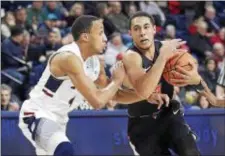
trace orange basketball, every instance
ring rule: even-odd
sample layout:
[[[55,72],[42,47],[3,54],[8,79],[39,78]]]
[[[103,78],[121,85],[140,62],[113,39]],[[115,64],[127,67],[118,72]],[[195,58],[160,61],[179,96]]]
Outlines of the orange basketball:
[[[188,71],[191,71],[193,68],[191,64],[190,63],[192,62],[196,64],[197,64],[197,61],[190,53],[186,52],[181,52],[178,50],[179,51],[175,52],[179,54],[175,57],[173,57],[167,61],[167,62],[164,69],[163,74],[164,79],[170,84],[175,86],[175,84],[172,84],[174,83],[170,81],[170,79],[174,79],[174,78],[178,79],[180,78],[175,76],[177,75],[175,75],[170,71],[176,70],[176,67],[180,66],[181,67]]]

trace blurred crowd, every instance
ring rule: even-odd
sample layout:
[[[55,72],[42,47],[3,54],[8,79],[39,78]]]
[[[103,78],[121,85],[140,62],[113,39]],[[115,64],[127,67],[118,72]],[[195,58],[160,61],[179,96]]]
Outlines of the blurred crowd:
[[[191,1],[138,1],[134,2],[130,1],[123,2],[115,1],[97,2],[88,1],[84,2],[66,1],[2,1],[1,5],[1,76],[2,80],[1,89],[1,106],[2,110],[16,111],[20,109],[22,101],[29,97],[28,93],[38,81],[44,69],[49,56],[56,51],[62,46],[74,42],[70,30],[74,20],[81,15],[85,14],[94,15],[100,17],[104,20],[104,26],[108,41],[108,46],[103,56],[106,73],[110,78],[110,71],[111,67],[116,61],[121,53],[125,52],[128,47],[132,44],[132,40],[128,33],[129,28],[128,24],[129,17],[139,10],[144,11],[150,14],[155,18],[157,29],[156,39],[163,40],[168,40],[176,38],[181,38],[187,41],[186,45],[182,47],[187,49],[199,61],[199,71],[211,90],[219,97],[224,97],[225,93],[217,88],[216,82],[221,68],[222,68],[222,62],[225,57],[225,52],[224,48],[225,42],[225,2],[215,1],[203,1],[199,2]],[[198,95],[193,87],[185,87],[181,88],[175,87],[175,99],[180,100],[186,109],[204,109],[212,107],[206,98]],[[115,108],[127,108],[119,105]],[[90,109],[90,107],[83,107],[79,109]]]

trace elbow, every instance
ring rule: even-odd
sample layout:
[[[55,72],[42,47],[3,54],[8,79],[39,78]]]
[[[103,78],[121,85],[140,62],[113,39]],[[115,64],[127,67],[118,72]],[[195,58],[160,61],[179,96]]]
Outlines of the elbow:
[[[140,97],[144,99],[148,99],[150,95],[154,92],[154,90],[149,88],[148,90],[145,85],[143,89],[143,87],[140,86],[142,85],[136,85],[138,86],[134,88],[136,88],[136,94]]]
[[[138,92],[137,90],[137,95],[144,99],[148,99],[149,97],[153,92],[154,91],[148,91],[148,92],[145,90],[139,90]]]

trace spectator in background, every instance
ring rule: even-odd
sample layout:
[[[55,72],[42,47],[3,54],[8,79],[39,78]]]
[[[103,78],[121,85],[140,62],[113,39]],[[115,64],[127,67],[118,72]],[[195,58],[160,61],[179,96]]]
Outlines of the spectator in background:
[[[128,10],[127,13],[128,11],[128,16],[131,17],[137,12],[137,8],[135,4],[131,3],[132,4],[129,4]]]
[[[62,44],[62,36],[59,28],[54,28],[51,30],[55,32],[57,36],[56,41],[57,44]]]
[[[165,31],[166,35],[165,33],[166,37],[166,38],[175,39],[176,37],[176,29],[174,25],[167,25]]]
[[[60,6],[58,1],[48,1],[46,2],[46,6],[43,10],[43,13],[47,15],[52,14],[55,16],[57,21],[56,22],[56,26],[59,27],[64,28],[66,26],[66,22],[62,19],[65,19],[63,18],[67,16],[67,12],[65,8],[64,9],[62,5],[61,4]]]
[[[111,2],[111,8],[112,8],[111,12],[108,16],[109,20],[113,23],[120,32],[123,33],[127,34],[128,32],[129,27],[128,23],[129,25],[128,17],[127,17],[121,12],[122,10],[121,6],[121,2],[119,1],[115,1]]]
[[[58,34],[57,30],[52,30],[48,33],[48,37],[45,43],[45,49],[47,58],[49,56],[53,53],[57,51],[62,45],[61,43],[58,43]]]
[[[201,75],[202,77],[205,81],[212,92],[215,93],[216,86],[216,82],[218,78],[219,74],[219,69],[218,71],[217,66],[215,60],[212,58],[207,58],[205,62],[205,71],[201,72]]]
[[[111,10],[109,15],[108,16],[109,20],[113,23],[119,32],[121,33],[122,39],[125,45],[129,46],[132,42],[132,38],[131,37],[128,33],[129,26],[129,22],[128,17],[124,14],[122,12],[121,2],[119,1],[112,1],[110,2],[111,8]]]
[[[105,64],[106,64],[110,66],[111,66],[116,63],[116,58],[119,53],[122,53],[126,51],[127,49],[127,47],[123,44],[121,36],[121,34],[117,32],[116,32],[114,33],[113,33],[109,42],[108,41],[108,45],[106,51],[104,55],[105,60]]]
[[[84,14],[84,7],[83,3],[79,2],[75,2],[70,9],[69,14],[69,16],[65,18],[67,23],[67,26],[71,27],[75,19],[80,16]]]
[[[1,48],[2,53],[4,53],[10,56],[14,56],[18,58],[23,60],[24,59],[24,55],[22,46],[21,45],[23,40],[24,34],[24,30],[21,28],[17,26],[13,26],[11,30],[11,37],[3,41]],[[3,55],[2,56],[2,61],[4,65],[4,67],[11,68],[16,68],[20,66],[20,64],[12,59]]]
[[[196,1],[180,1],[181,6],[180,6],[181,8],[184,12],[186,20],[186,25],[189,26],[193,20],[194,17],[196,13],[196,9],[198,9],[198,2]]]
[[[213,50],[214,58],[217,64],[219,69],[221,70],[223,65],[223,60],[225,56],[225,52],[224,45],[221,43],[215,43],[213,46]]]
[[[189,31],[190,35],[193,35],[197,33],[197,28],[199,24],[199,22],[204,21],[204,19],[201,15],[200,17],[194,17],[194,21],[192,23],[188,28],[188,33]]]
[[[20,107],[20,103],[18,98],[14,95],[12,95],[12,88],[9,86],[5,84],[1,84],[1,110],[4,111],[19,111]]]
[[[176,37],[176,29],[174,25],[169,24],[169,25],[166,26],[165,33],[165,38],[163,39],[168,40],[175,39]],[[189,47],[188,46],[184,44],[184,46],[183,44],[180,48],[189,50]]]
[[[158,6],[156,2],[150,1],[142,1],[139,3],[140,9],[140,10],[146,12],[154,17],[155,21],[157,26],[163,26],[166,20],[165,16],[163,12],[159,6]]]
[[[21,45],[23,49],[24,55],[24,57],[27,61],[27,55],[30,43],[30,36],[29,32],[25,31],[24,30],[24,35],[23,39],[21,43]]]
[[[182,13],[181,12],[181,3],[180,5],[181,2],[177,0],[169,0],[168,3],[168,9],[170,13],[170,14],[174,14],[174,15]]]
[[[6,12],[6,13],[2,20],[1,27],[1,36],[5,38],[7,38],[11,36],[11,30],[10,32],[11,27],[15,26],[15,18],[12,12]]]
[[[113,33],[117,31],[118,31],[114,24],[110,21],[108,17],[109,13],[109,9],[107,4],[102,2],[100,3],[98,3],[96,7],[97,13],[98,16],[103,19],[104,30],[107,37],[111,36],[112,34]]]
[[[210,40],[212,44],[219,42],[223,44],[224,46],[225,44],[225,27],[224,27],[220,29],[218,33],[211,37]]]
[[[24,38],[24,30],[21,28],[16,26],[11,29],[11,37],[9,38],[4,40],[1,47],[2,59],[2,65],[1,69],[8,74],[14,78],[22,82],[23,83],[25,79],[25,76],[17,70],[19,70],[19,68],[23,68],[23,65],[17,61],[16,61],[10,57],[14,57],[24,62],[25,64],[24,57],[24,53],[22,45],[22,42]],[[12,84],[10,81],[12,87],[17,91],[18,84],[12,82]],[[4,76],[2,79],[2,82],[6,83],[7,82],[8,84],[8,79],[4,79]]]
[[[38,29],[38,37],[39,35],[42,39],[46,39],[49,32],[55,27],[57,27],[57,19],[58,19],[56,15],[54,14],[48,14],[47,19],[48,20],[44,21],[46,22],[41,25],[40,26]]]
[[[188,43],[192,53],[194,53],[194,55],[196,55],[200,63],[204,63],[201,61],[205,60],[206,56],[211,56],[212,54],[212,47],[208,37],[206,36],[207,30],[207,23],[203,21],[199,22],[198,21],[197,32],[197,33],[193,35],[191,35]]]
[[[220,25],[218,19],[216,17],[216,12],[215,8],[211,5],[207,5],[209,6],[206,6],[205,11],[204,18],[205,16],[205,21],[207,22],[208,26],[208,32],[213,32],[211,33],[218,32],[220,28]]]
[[[200,94],[197,104],[198,102],[198,104],[201,110],[202,109],[206,109],[210,108],[210,103],[207,101],[206,97],[205,97],[201,95]]]
[[[33,33],[32,27],[31,25],[27,23],[27,14],[26,9],[20,6],[19,5],[15,11],[15,15],[16,25],[21,27],[22,28],[26,30],[30,33]]]
[[[28,24],[32,25],[33,29],[36,30],[37,30],[37,28],[39,24],[44,22],[47,18],[47,14],[46,14],[42,11],[43,9],[43,1],[34,0],[32,3],[32,6],[31,7],[27,9],[27,20]]]
[[[47,15],[50,14],[54,14],[57,18],[57,19],[61,20],[63,17],[63,12],[60,11],[62,11],[59,6],[57,1],[48,1],[47,0],[46,5],[43,10],[43,13]]]
[[[68,34],[64,37],[62,39],[62,45],[64,45],[72,43],[74,41],[73,37],[71,33]]]

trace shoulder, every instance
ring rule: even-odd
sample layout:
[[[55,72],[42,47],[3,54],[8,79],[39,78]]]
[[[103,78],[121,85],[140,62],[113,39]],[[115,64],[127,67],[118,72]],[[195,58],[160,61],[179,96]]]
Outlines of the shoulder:
[[[84,65],[83,64],[79,57],[72,52],[68,51],[63,51],[65,52],[60,52],[56,55],[51,57],[49,61],[51,71],[60,71],[68,74],[69,73],[76,73],[80,72],[83,68]]]
[[[70,51],[61,51],[63,52],[59,52],[59,54],[60,60],[70,63],[70,62],[73,63],[74,61],[79,62],[80,62],[80,60],[78,56],[72,52]]]
[[[6,39],[2,42],[2,47],[8,46],[11,45],[13,44],[11,40],[8,38]],[[10,46],[10,47],[11,47],[12,46]]]
[[[125,54],[124,52],[124,56],[128,57],[132,57],[137,56],[135,57],[140,56],[140,54],[134,50],[130,49],[129,48],[126,52]]]
[[[142,62],[142,60],[141,55],[137,52],[133,51],[135,50],[130,50],[130,49],[126,51],[127,52],[123,54],[123,59],[122,60],[124,64],[132,65],[130,64],[132,63],[136,63],[134,64]]]

